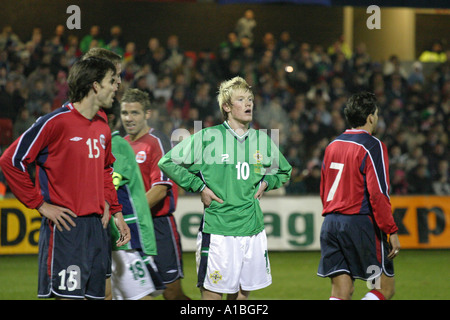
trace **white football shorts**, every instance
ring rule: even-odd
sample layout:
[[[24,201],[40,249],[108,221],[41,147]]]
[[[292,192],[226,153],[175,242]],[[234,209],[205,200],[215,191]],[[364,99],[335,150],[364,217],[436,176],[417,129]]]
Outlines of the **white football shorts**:
[[[151,267],[156,270],[156,267],[151,256],[146,256],[145,259],[149,259],[149,261],[145,261],[143,257],[135,250],[119,250],[112,252],[112,269],[111,282],[112,298],[115,300],[137,300],[149,295],[154,297],[162,294],[162,290],[158,290],[156,289],[150,273],[147,267]]]
[[[197,239],[197,249],[196,256],[198,280],[197,287],[202,287],[213,292],[230,294],[238,292],[241,289],[245,291],[251,291],[260,289],[269,286],[272,282],[269,258],[267,248],[267,238],[264,230],[257,234],[252,236],[227,236],[211,234],[207,234],[199,232]]]

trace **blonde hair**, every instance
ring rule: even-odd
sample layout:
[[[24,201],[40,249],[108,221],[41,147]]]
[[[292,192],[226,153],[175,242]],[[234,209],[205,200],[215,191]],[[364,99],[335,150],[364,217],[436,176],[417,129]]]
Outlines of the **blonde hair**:
[[[233,92],[240,89],[245,91],[245,92],[249,91],[253,94],[251,87],[242,77],[237,76],[229,80],[225,81],[220,84],[217,99],[219,104],[220,110],[225,120],[229,119],[228,118],[228,114],[223,108],[224,105],[231,106],[233,102],[231,101]]]

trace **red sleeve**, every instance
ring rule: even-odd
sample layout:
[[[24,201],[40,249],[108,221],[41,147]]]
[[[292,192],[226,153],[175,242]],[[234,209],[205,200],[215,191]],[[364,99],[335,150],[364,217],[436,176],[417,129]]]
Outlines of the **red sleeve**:
[[[117,192],[114,186],[112,178],[113,169],[113,165],[115,158],[112,153],[111,148],[111,135],[109,135],[106,140],[105,153],[105,165],[104,172],[105,200],[109,203],[110,207],[110,214],[114,214],[118,212],[122,211],[122,205],[118,201]]]
[[[391,205],[389,195],[389,173],[387,147],[380,141],[380,147],[381,151],[371,151],[370,161],[368,161],[365,169],[368,192],[370,196],[370,201],[375,220],[380,229],[387,234],[389,234],[397,232],[398,228],[395,223],[393,218]]]
[[[162,147],[159,142],[155,138],[154,143],[151,149],[152,150],[150,162],[150,187],[160,184],[168,185],[170,187],[172,186],[172,182],[164,173],[159,167],[158,164],[159,160],[163,157],[164,153]]]
[[[33,209],[39,208],[45,200],[41,193],[39,186],[34,184],[27,170],[29,164],[33,163],[42,151],[45,155],[45,150],[53,137],[58,135],[51,132],[52,128],[51,124],[44,121],[38,121],[11,145],[4,153],[0,159],[0,166],[5,177],[9,187],[18,200],[23,203],[26,207]]]

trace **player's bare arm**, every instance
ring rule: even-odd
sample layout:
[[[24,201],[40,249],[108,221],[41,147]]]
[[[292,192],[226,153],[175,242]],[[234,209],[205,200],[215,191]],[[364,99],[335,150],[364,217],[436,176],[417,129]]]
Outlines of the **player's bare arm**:
[[[124,220],[122,212],[118,212],[113,215],[114,222],[120,234],[120,236],[116,243],[117,246],[120,247],[128,243],[131,239],[131,235],[130,230],[128,226]]]
[[[389,259],[393,259],[398,255],[400,248],[400,244],[397,232],[389,235],[389,242],[391,247],[391,251],[389,253],[388,257]]]
[[[148,203],[150,208],[151,208],[157,204],[164,199],[167,194],[167,193],[169,186],[167,185],[162,184],[160,185],[155,185],[148,190],[146,194],[147,200]]]
[[[110,207],[108,202],[106,200],[105,203],[105,207],[104,212],[102,216],[102,224],[105,229],[108,225],[110,217],[110,213],[109,211]]]

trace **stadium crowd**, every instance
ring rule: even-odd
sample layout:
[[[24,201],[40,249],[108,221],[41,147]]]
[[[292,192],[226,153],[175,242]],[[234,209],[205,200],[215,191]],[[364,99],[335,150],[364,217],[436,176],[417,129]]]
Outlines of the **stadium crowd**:
[[[0,104],[1,132],[5,135],[8,118],[12,126],[12,136],[3,140],[0,150],[4,150],[10,142],[31,126],[38,117],[60,107],[67,99],[67,75],[72,64],[91,47],[102,46],[123,56],[121,88],[118,93],[118,100],[126,88],[135,87],[147,91],[153,99],[151,126],[163,130],[169,137],[176,128],[185,128],[193,132],[195,121],[202,121],[202,128],[222,122],[216,98],[217,86],[222,81],[240,74],[251,84],[255,93],[255,106],[254,127],[279,129],[279,147],[293,167],[291,182],[285,189],[286,195],[319,194],[320,167],[325,147],[332,139],[346,128],[343,107],[350,94],[363,90],[374,91],[380,104],[378,137],[387,144],[390,160],[391,193],[396,195],[417,194],[450,195],[448,146],[450,109],[450,50],[441,50],[446,57],[432,64],[429,73],[424,73],[424,62],[416,61],[408,71],[394,53],[387,61],[373,61],[363,42],[351,50],[342,39],[338,39],[328,47],[297,41],[286,31],[278,35],[266,31],[260,45],[246,36],[239,38],[233,30],[212,50],[195,51],[180,47],[177,34],[169,36],[165,43],[151,36],[146,47],[141,48],[123,38],[121,26],[114,26],[107,35],[97,26],[92,26],[90,33],[80,39],[72,35],[65,35],[65,26],[57,26],[53,35],[48,39],[44,39],[40,28],[34,28],[28,39],[19,39],[11,26],[4,26],[0,35]]]

